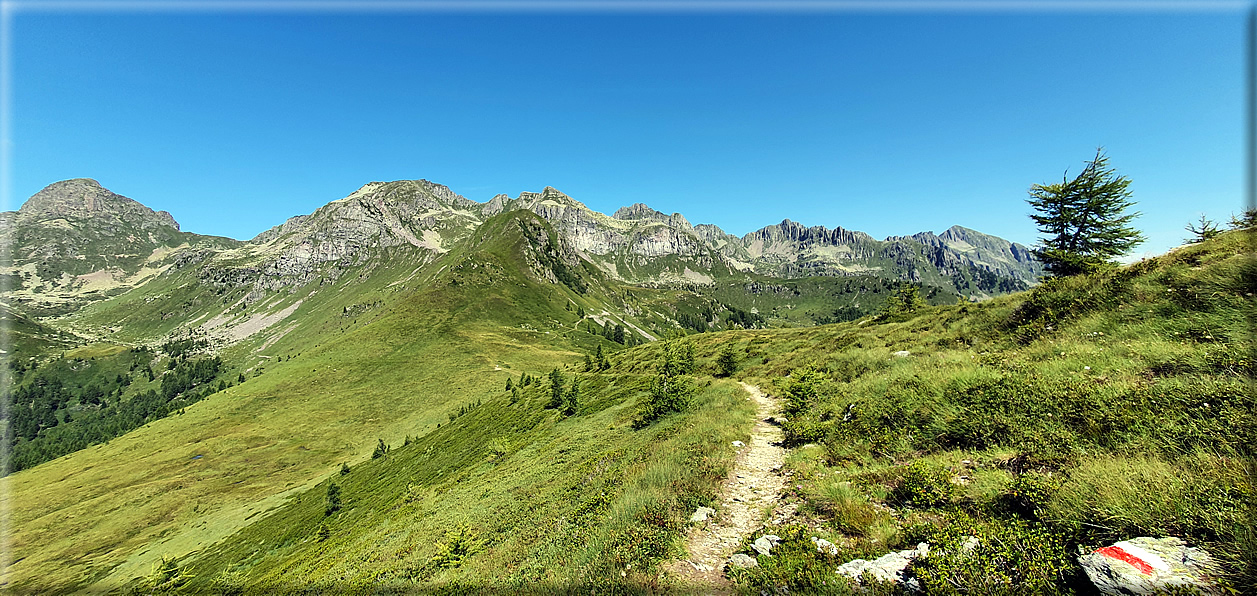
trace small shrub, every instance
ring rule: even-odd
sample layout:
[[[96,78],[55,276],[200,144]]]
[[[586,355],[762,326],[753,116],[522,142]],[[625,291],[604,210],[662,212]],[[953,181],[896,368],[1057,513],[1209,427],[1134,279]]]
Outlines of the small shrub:
[[[910,568],[927,594],[993,594],[1006,595],[1031,594],[1057,594],[1068,592],[1067,581],[1076,571],[1067,550],[1068,540],[1063,536],[1019,520],[982,522],[963,514],[948,516],[945,526],[925,537],[931,546],[930,556],[915,559]],[[977,537],[977,544],[967,543],[971,537]]]
[[[959,493],[958,487],[951,482],[951,473],[945,468],[930,464],[922,460],[916,460],[907,467],[901,480],[892,495],[895,500],[905,504],[923,507],[933,507],[950,503]]]
[[[445,531],[443,540],[437,544],[437,552],[432,558],[432,563],[438,567],[447,569],[457,567],[461,565],[479,550],[479,538],[473,530],[463,524]]]
[[[1030,519],[1039,519],[1041,513],[1061,488],[1063,481],[1059,475],[1055,476],[1049,473],[1028,472],[1018,476],[1008,488],[1000,495],[999,504],[1008,511]]]

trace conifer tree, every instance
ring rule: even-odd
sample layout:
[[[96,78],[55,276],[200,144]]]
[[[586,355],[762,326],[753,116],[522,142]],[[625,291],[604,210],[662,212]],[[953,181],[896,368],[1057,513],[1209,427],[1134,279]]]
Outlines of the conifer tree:
[[[575,414],[578,408],[579,398],[579,379],[574,378],[570,387],[565,394],[563,406],[563,412],[567,417]]]
[[[564,394],[564,390],[563,386],[565,381],[563,375],[556,367],[549,376],[551,387],[551,399],[546,408],[556,408],[561,406]]]
[[[1190,223],[1184,228],[1194,236],[1185,240],[1185,244],[1193,244],[1203,242],[1216,237],[1221,234],[1221,230],[1217,223],[1208,219],[1202,214],[1197,222]]]
[[[735,372],[738,364],[737,359],[732,342],[726,342],[717,358],[717,366],[719,370],[720,376],[729,377]]]
[[[625,327],[621,324],[617,324],[615,327],[613,336],[612,340],[622,345],[625,343]]]
[[[505,390],[508,391],[512,391],[514,387],[513,384],[513,380],[508,377],[506,381]]]
[[[372,455],[373,459],[379,458],[385,455],[389,450],[388,446],[384,442],[382,439],[378,439],[378,443]]]
[[[887,314],[902,314],[915,312],[927,304],[920,296],[917,286],[909,284],[905,284],[900,287],[898,291],[887,300],[886,307]]]
[[[1140,213],[1124,213],[1135,203],[1131,200],[1130,179],[1118,176],[1101,149],[1097,149],[1096,155],[1073,181],[1064,176],[1061,183],[1045,185],[1036,184],[1031,187],[1028,202],[1039,213],[1030,215],[1044,236],[1034,253],[1051,276],[1064,277],[1096,270],[1111,259],[1125,254],[1143,241],[1145,236],[1128,224]]]
[[[329,515],[341,509],[340,488],[336,483],[329,483],[326,494],[325,505],[325,515]]]

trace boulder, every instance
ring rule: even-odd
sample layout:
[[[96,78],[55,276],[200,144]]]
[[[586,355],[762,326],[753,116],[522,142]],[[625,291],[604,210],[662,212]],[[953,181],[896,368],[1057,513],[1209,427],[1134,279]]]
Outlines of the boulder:
[[[919,543],[916,549],[893,552],[873,560],[857,559],[839,566],[836,572],[860,581],[862,576],[866,575],[875,580],[891,582],[905,585],[912,589],[916,589],[916,579],[907,577],[905,571],[912,561],[918,557],[929,556],[929,545],[925,543]]]
[[[811,540],[815,545],[818,551],[822,553],[827,553],[832,556],[837,556],[839,551],[836,545],[824,539],[821,539],[817,537],[812,537]]]
[[[1215,568],[1212,558],[1203,550],[1187,547],[1182,540],[1172,537],[1160,538],[1138,537],[1098,549],[1093,552],[1079,556],[1078,560],[1089,578],[1099,591],[1108,595],[1149,595],[1177,587],[1194,589],[1206,594],[1217,593],[1216,585],[1210,578]]]
[[[699,507],[691,517],[690,522],[700,523],[706,521],[711,515],[715,513],[714,509],[707,507]]]
[[[758,566],[758,562],[755,558],[745,554],[739,553],[733,555],[728,562],[730,566],[737,568],[749,568]]]
[[[733,441],[732,444],[735,447],[742,447],[746,445],[741,441]]]
[[[907,350],[902,350],[891,353],[892,355],[899,358],[908,357],[911,353]]]
[[[752,547],[759,555],[771,556],[771,549],[777,545],[781,541],[780,537],[771,534],[762,536],[753,542]]]

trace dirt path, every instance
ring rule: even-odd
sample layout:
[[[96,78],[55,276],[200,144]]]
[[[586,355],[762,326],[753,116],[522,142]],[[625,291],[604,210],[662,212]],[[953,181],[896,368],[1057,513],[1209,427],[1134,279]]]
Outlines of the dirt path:
[[[758,405],[758,413],[749,444],[741,448],[734,467],[722,486],[720,507],[713,517],[693,527],[687,537],[686,546],[689,557],[668,562],[663,567],[682,586],[701,588],[708,592],[720,593],[731,592],[731,586],[722,571],[725,564],[741,543],[742,539],[762,526],[774,504],[778,502],[785,482],[778,472],[784,461],[785,450],[780,446],[783,436],[780,428],[766,420],[777,414],[778,401],[763,394],[756,386],[740,383]]]

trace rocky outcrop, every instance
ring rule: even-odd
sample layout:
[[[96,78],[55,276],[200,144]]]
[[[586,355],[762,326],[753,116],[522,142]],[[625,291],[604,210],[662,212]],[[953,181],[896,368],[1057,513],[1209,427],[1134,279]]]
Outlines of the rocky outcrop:
[[[1044,273],[1042,267],[1034,258],[1030,249],[1020,244],[1007,242],[1002,239],[959,226],[953,226],[940,235],[935,235],[931,232],[923,232],[907,237],[927,247],[926,256],[934,266],[954,275],[964,268],[980,269],[999,276],[1018,278],[1031,283]],[[1027,272],[1034,277],[1027,278]]]
[[[254,238],[254,263],[243,268],[224,264],[207,267],[202,273],[202,279],[239,279],[245,275],[254,275],[252,283],[262,289],[275,290],[307,284],[317,278],[336,280],[347,268],[364,265],[385,250],[399,247],[414,252],[416,259],[422,261],[442,252],[451,241],[467,236],[480,222],[480,205],[452,192],[447,187],[424,180],[390,182],[371,182],[344,198],[327,204],[311,214],[296,216]],[[241,271],[223,272],[222,267],[235,267]]]
[[[11,250],[10,261],[0,265],[0,271],[21,280],[21,287],[13,290],[8,296],[16,302],[49,304],[68,312],[105,294],[132,287],[173,262],[182,248],[221,250],[239,245],[237,241],[182,232],[170,213],[151,209],[134,200],[105,189],[96,180],[81,178],[52,183],[29,198],[17,212],[6,212],[0,220],[0,233]]]
[[[914,549],[892,552],[872,560],[857,559],[844,564],[837,568],[836,573],[852,578],[857,581],[878,581],[906,585],[911,589],[918,588],[917,580],[909,576],[908,568],[915,559],[929,555],[929,544],[921,543]]]
[[[171,215],[164,211],[155,211],[134,200],[104,189],[95,179],[81,178],[57,182],[49,185],[28,199],[17,212],[18,220],[27,223],[57,221],[62,220],[76,227],[91,227],[102,232],[157,231],[167,227],[179,232],[179,227]]]
[[[420,262],[434,257],[467,236],[487,218],[511,210],[529,210],[548,221],[570,247],[617,279],[637,283],[709,283],[724,276],[748,271],[778,277],[870,275],[955,288],[963,294],[988,295],[1025,288],[1043,272],[1026,247],[955,225],[939,236],[929,232],[878,241],[863,232],[798,224],[788,219],[737,238],[710,224],[692,225],[682,214],[665,214],[640,202],[617,210],[610,216],[599,213],[552,187],[511,198],[502,193],[481,204],[425,180],[368,183],[350,195],[260,233],[242,249],[220,258],[206,258],[201,278],[236,284],[248,279],[262,289],[292,288],[318,278],[335,279],[345,270],[403,249]],[[106,267],[120,268],[116,254],[132,258],[119,269],[130,272],[158,246],[173,246],[192,236],[181,233],[173,218],[109,191],[88,178],[55,183],[31,198],[19,212],[0,218],[0,232],[15,238],[15,258],[43,262],[45,274],[80,274]],[[223,239],[220,248],[230,248],[232,241]],[[92,263],[90,254],[105,255]]]
[[[1110,596],[1125,595],[1144,596],[1184,588],[1204,594],[1218,593],[1217,585],[1211,576],[1216,572],[1213,560],[1206,551],[1189,547],[1180,539],[1172,537],[1163,538],[1140,537],[1117,543],[1080,556],[1078,560],[1089,578],[1100,592]]]

